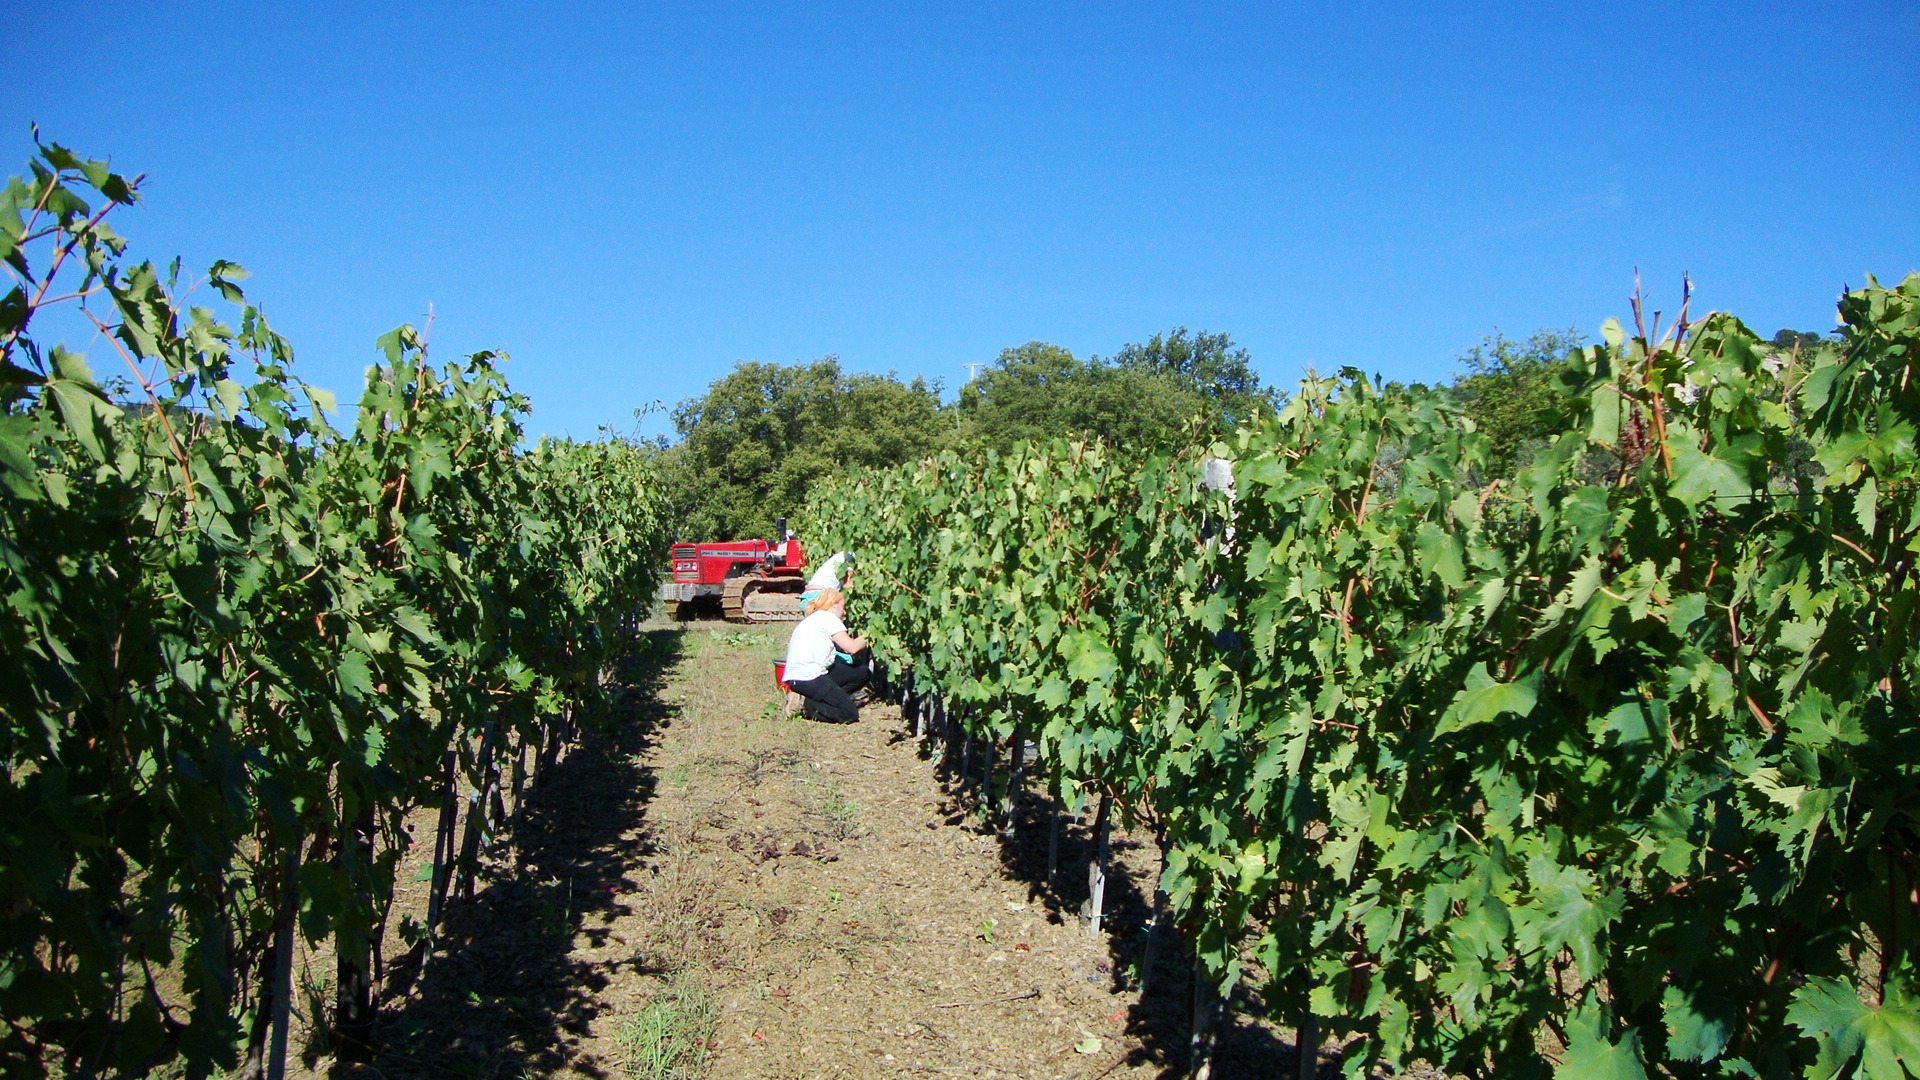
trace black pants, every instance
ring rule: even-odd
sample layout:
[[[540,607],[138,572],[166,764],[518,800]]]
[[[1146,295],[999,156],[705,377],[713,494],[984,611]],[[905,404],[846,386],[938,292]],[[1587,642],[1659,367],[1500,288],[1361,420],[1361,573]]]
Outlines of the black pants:
[[[871,676],[871,650],[864,650],[854,656],[851,662],[836,658],[826,674],[801,682],[789,682],[789,686],[805,698],[804,713],[807,717],[834,722],[853,722],[858,720],[858,708],[851,695],[866,684]]]

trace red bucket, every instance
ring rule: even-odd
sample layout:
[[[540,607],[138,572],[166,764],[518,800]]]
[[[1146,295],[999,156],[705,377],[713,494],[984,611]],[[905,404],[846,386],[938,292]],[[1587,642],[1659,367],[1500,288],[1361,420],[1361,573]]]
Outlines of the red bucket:
[[[773,661],[773,674],[775,683],[778,690],[784,692],[790,689],[785,682],[784,678],[784,674],[786,666],[784,661]]]

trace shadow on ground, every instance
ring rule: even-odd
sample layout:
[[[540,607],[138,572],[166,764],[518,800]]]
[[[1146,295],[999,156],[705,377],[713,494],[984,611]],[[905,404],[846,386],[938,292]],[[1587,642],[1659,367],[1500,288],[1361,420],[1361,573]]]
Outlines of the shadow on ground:
[[[617,1075],[617,1064],[579,1059],[572,1048],[585,1041],[613,964],[585,962],[573,955],[577,945],[605,946],[602,916],[620,911],[636,887],[631,875],[645,854],[643,825],[657,780],[638,760],[671,721],[674,712],[657,693],[681,652],[680,629],[642,631],[630,656],[616,666],[611,722],[602,731],[590,731],[529,791],[522,815],[511,836],[500,838],[472,901],[450,907],[440,947],[428,957],[410,996],[401,996],[404,970],[391,973],[375,1043],[381,1048],[370,1069],[340,1064],[332,1076],[495,1078],[540,1075],[566,1068],[591,1077]],[[621,951],[616,961],[629,964],[638,958]]]
[[[1059,816],[1057,842],[1053,836],[1057,802],[1028,782],[1019,791],[1011,829],[1000,828],[1000,858],[1007,878],[1026,883],[1031,902],[1044,905],[1052,922],[1084,922],[1091,892],[1089,871],[1097,848],[1096,813],[1090,804],[1080,819],[1066,812]],[[1144,1044],[1124,1065],[1160,1065],[1162,1080],[1188,1076],[1194,1011],[1191,949],[1171,934],[1157,946],[1148,992],[1127,1007],[1126,1030]],[[1008,748],[942,737],[943,718],[936,710],[921,744],[921,755],[932,762],[948,795],[946,823],[993,832],[999,802],[980,798],[989,774],[986,753],[994,752],[991,790],[997,795],[1005,789]],[[1241,986],[1216,1025],[1214,1077],[1296,1077],[1296,1045],[1254,1019],[1263,1009]],[[1103,926],[1109,953],[1101,972],[1115,990],[1137,992],[1152,923],[1153,880],[1112,871],[1103,892]],[[1161,856],[1137,836],[1124,836],[1116,807],[1109,847],[1113,863],[1132,855],[1134,864],[1157,873]],[[1317,1076],[1337,1076],[1338,1065],[1323,1058],[1318,1064]],[[902,717],[912,715],[914,702],[903,702]],[[899,734],[898,742],[914,737],[910,729]]]

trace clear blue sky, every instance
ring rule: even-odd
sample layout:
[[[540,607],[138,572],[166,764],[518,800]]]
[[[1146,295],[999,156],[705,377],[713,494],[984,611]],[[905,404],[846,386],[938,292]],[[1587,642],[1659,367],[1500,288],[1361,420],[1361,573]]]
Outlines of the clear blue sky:
[[[789,363],[834,353],[850,368],[963,382],[963,367],[1033,338],[1100,355],[1178,324],[1233,334],[1267,382],[1290,386],[1303,367],[1353,364],[1400,379],[1443,380],[1478,336],[1623,318],[1637,265],[1657,306],[1673,308],[1682,270],[1694,273],[1701,306],[1736,311],[1758,330],[1829,328],[1840,287],[1920,267],[1920,7],[1906,0],[1824,4],[770,5],[15,3],[0,11],[0,147],[11,173],[29,156],[28,129],[149,177],[145,204],[118,220],[142,256],[247,265],[250,294],[294,344],[306,379],[354,398],[377,334],[434,309],[437,357],[494,347],[511,352],[510,381],[534,399],[533,431],[589,436],[601,422],[631,428],[633,408],[696,394],[742,359]]]

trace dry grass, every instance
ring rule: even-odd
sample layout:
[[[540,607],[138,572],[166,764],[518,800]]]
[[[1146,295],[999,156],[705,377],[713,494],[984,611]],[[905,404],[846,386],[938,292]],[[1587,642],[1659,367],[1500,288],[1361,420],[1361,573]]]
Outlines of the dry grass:
[[[1151,843],[1117,834],[1107,905],[1109,935],[1094,940],[1074,914],[1085,893],[1089,827],[1069,823],[1062,836],[1059,874],[1045,882],[1047,806],[1030,796],[1013,837],[994,836],[965,813],[974,799],[948,788],[889,706],[868,706],[857,725],[820,725],[768,710],[767,659],[781,651],[787,628],[655,628],[672,665],[649,684],[643,670],[625,693],[627,725],[581,748],[530,803],[534,810],[510,847],[499,852],[477,902],[455,916],[419,982],[389,1002],[377,1080],[411,1077],[751,1077],[952,1075],[1137,1079],[1175,1075],[1185,1062],[1185,976],[1174,949],[1153,1000],[1137,1004],[1117,974],[1135,962],[1158,857]],[[1267,1075],[1285,1066],[1281,1040],[1269,1028],[1243,1021],[1228,1039],[1217,1075]],[[1074,1053],[1088,1030],[1100,1034],[1101,1054]],[[358,1071],[319,1059],[317,1071],[345,1076]],[[947,1002],[991,1002],[945,1010]]]

